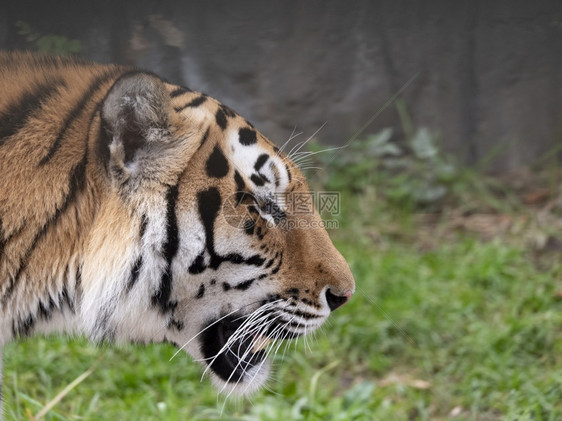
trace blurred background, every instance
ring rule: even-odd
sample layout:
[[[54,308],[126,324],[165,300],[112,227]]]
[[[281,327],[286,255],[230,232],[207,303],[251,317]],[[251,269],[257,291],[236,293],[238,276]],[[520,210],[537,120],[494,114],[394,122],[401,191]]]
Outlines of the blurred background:
[[[218,397],[207,381],[199,383],[200,369],[185,356],[168,361],[175,350],[166,346],[97,349],[81,341],[35,339],[10,346],[5,354],[6,419],[30,419],[69,385],[68,395],[47,414],[47,419],[201,419],[226,419],[249,420],[386,420],[443,419],[476,420],[562,420],[562,169],[562,4],[558,1],[353,1],[235,1],[105,1],[10,2],[0,1],[0,48],[76,55],[104,63],[119,63],[148,69],[172,81],[216,97],[250,120],[260,131],[279,145],[292,138],[286,150],[302,145],[302,165],[313,189],[340,193],[340,213],[323,216],[338,222],[330,234],[349,262],[359,284],[356,296],[312,339],[289,346],[269,388],[248,400]],[[90,377],[77,386],[70,383],[93,366]]]

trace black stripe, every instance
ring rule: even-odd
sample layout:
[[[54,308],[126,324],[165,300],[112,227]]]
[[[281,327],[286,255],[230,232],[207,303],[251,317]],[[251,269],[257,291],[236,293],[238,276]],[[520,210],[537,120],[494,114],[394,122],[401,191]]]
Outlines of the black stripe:
[[[164,253],[164,257],[166,261],[166,268],[162,276],[158,290],[152,297],[151,301],[154,306],[159,306],[162,313],[164,313],[174,309],[177,303],[170,302],[170,298],[173,285],[173,279],[171,266],[178,249],[179,244],[178,229],[176,210],[176,204],[178,196],[178,185],[169,186],[166,196],[167,209],[166,213],[167,223],[167,236],[166,241],[163,246]]]
[[[127,287],[127,291],[129,291],[133,288],[137,281],[143,264],[143,258],[140,254],[134,263],[130,273]],[[139,243],[143,244],[142,243],[142,239],[146,230],[147,223],[147,219],[146,215],[142,215],[141,220],[139,234]]]
[[[245,184],[242,177],[241,177],[240,173],[236,170],[234,176],[235,181],[237,190],[237,192],[243,192],[245,189]]]
[[[288,310],[284,310],[285,313],[292,314],[301,317],[305,319],[314,319],[321,318],[322,316],[306,312],[303,312],[298,310],[292,311]]]
[[[50,160],[60,147],[61,142],[68,129],[79,116],[85,107],[91,100],[92,96],[101,86],[104,83],[116,75],[117,69],[111,69],[95,78],[73,109],[69,113],[63,123],[62,127],[46,155],[40,160],[39,165],[42,166],[49,162]]]
[[[273,173],[274,177],[275,186],[278,187],[279,187],[280,183],[280,174],[277,166],[273,161],[270,163],[270,167]]]
[[[115,328],[108,328],[108,324],[110,319],[115,311],[115,304],[110,304],[108,305],[104,305],[101,310],[97,313],[96,318],[95,324],[93,330],[94,336],[99,343],[106,341],[110,341],[114,338],[115,332]]]
[[[167,325],[168,330],[169,329],[174,328],[179,331],[183,330],[184,328],[184,324],[183,322],[172,318],[173,319],[170,319]]]
[[[112,140],[108,130],[102,118],[100,118],[98,130],[98,135],[96,143],[96,147],[97,157],[98,161],[102,164],[106,172],[108,171],[108,165],[110,158],[110,153],[109,146]]]
[[[255,278],[253,278],[248,280],[247,280],[240,283],[235,286],[234,288],[238,290],[242,290],[242,291],[246,290],[255,282]]]
[[[281,267],[283,260],[283,256],[282,253],[278,263],[275,268],[271,271],[270,275],[274,275],[278,273]]]
[[[269,155],[267,154],[261,154],[258,158],[255,163],[254,168],[257,171],[259,171],[267,161],[269,159]]]
[[[48,300],[40,299],[36,312],[30,312],[25,318],[13,319],[12,322],[12,332],[14,336],[24,337],[29,335],[32,331],[37,320],[42,320],[47,321],[51,319],[54,312],[57,311],[63,311],[65,304],[72,313],[75,314],[75,308],[74,297],[70,295],[70,294],[65,284],[62,290],[55,299],[48,293]],[[68,266],[65,270],[65,277],[68,271]]]
[[[179,244],[176,208],[176,204],[178,196],[178,184],[169,186],[166,196],[167,208],[166,218],[167,216],[167,239],[164,248],[164,254],[168,263],[170,263],[177,252]]]
[[[227,106],[223,104],[222,103],[220,107],[226,116],[232,118],[236,116],[235,112]]]
[[[130,273],[128,282],[127,287],[127,291],[131,291],[138,279],[143,262],[142,255],[141,255],[135,261]]]
[[[50,226],[56,226],[60,217],[75,200],[79,192],[82,191],[85,185],[85,173],[88,160],[88,156],[89,136],[94,116],[97,111],[94,111],[90,119],[87,129],[86,146],[82,160],[75,166],[69,178],[69,191],[62,205],[56,208],[55,213],[48,219],[34,238],[31,245],[26,252],[20,261],[20,265],[5,294],[0,300],[5,304],[14,291],[21,275],[28,265],[30,258],[40,239],[45,236]],[[81,272],[79,267],[77,285],[78,289],[81,280],[80,278]]]
[[[202,96],[197,97],[187,104],[181,107],[176,107],[173,109],[177,112],[180,112],[187,108],[194,108],[199,106],[205,102],[207,98],[205,95],[200,95]]]
[[[251,213],[252,213],[257,216],[261,215],[260,214],[260,213],[256,207],[252,205],[251,205],[246,209]]]
[[[256,221],[255,221],[252,219],[247,219],[244,221],[243,228],[244,230],[247,235],[253,235],[254,233],[254,229],[256,226]]]
[[[246,258],[237,253],[231,253],[227,255],[218,255],[215,249],[214,236],[214,230],[215,222],[221,207],[222,200],[218,188],[214,187],[210,187],[209,189],[199,192],[197,196],[199,215],[204,226],[206,241],[206,250],[209,252],[210,260],[206,266],[203,253],[198,256],[189,268],[189,272],[193,274],[200,274],[208,268],[216,270],[222,263],[227,262],[234,264],[242,264],[260,266],[265,262],[265,259],[258,255],[254,255]]]
[[[61,302],[61,306],[62,308],[62,303],[66,303],[68,307],[72,314],[75,314],[76,310],[75,308],[74,297],[71,296],[66,285],[65,285],[61,293],[59,300]]]
[[[251,265],[258,266],[256,267],[262,266],[265,261],[266,260],[258,255],[253,255],[245,260],[245,262],[247,265]]]
[[[26,122],[41,106],[48,99],[57,91],[60,86],[66,86],[65,82],[58,78],[47,83],[41,84],[36,84],[33,89],[25,92],[16,100],[7,106],[5,110],[0,111],[0,144],[1,146],[5,139],[14,134],[24,126]]]
[[[43,225],[39,231],[35,236],[30,246],[26,251],[20,261],[18,269],[12,278],[7,290],[1,300],[4,305],[13,293],[19,281],[20,277],[26,269],[32,254],[40,240],[46,235],[51,226],[56,226],[60,218],[75,200],[79,192],[82,191],[85,185],[85,174],[88,152],[87,146],[84,155],[81,161],[74,168],[69,178],[69,192],[60,206],[56,208],[55,212]]]
[[[142,242],[142,240],[146,231],[147,223],[148,222],[147,219],[146,215],[142,215],[140,227],[139,237]]]
[[[255,174],[252,174],[250,178],[253,183],[257,186],[259,187],[264,185],[266,182],[266,177],[260,174],[259,175]]]
[[[12,333],[14,337],[25,337],[29,335],[33,326],[35,322],[35,318],[33,314],[29,314],[25,319],[20,319],[16,322],[13,318],[12,325]]]
[[[289,168],[288,164],[285,164],[286,172],[287,170],[288,180],[290,184],[292,180],[292,176],[290,171]]]
[[[171,98],[175,98],[189,92],[192,92],[192,90],[186,87],[178,87],[180,88],[176,88],[173,92],[172,90],[171,95],[170,93]]]
[[[246,188],[245,184],[241,176],[237,170],[236,169],[234,176],[235,181],[236,185],[236,206],[239,206],[245,198],[246,196],[245,190]]]
[[[90,135],[92,130],[92,126],[96,115],[99,115],[101,121],[101,108],[103,101],[104,100],[101,100],[97,102],[96,106],[90,116],[88,123],[86,134],[86,156],[87,154],[89,149],[90,141]],[[86,165],[88,162],[88,157],[86,157]],[[99,137],[99,132],[98,135]]]
[[[228,162],[226,158],[218,145],[215,145],[213,151],[206,162],[206,172],[209,177],[218,178],[222,178],[226,176],[229,171],[229,167]]]
[[[74,292],[74,297],[76,302],[80,302],[81,301],[82,293],[82,281],[81,277],[82,269],[80,265],[78,265],[76,269],[75,279]]]
[[[200,144],[198,148],[199,149],[205,144],[208,138],[209,134],[209,132],[210,128],[208,128],[205,133],[200,142]]]
[[[246,128],[241,128],[239,131],[239,142],[243,145],[247,146],[255,144],[257,141],[257,136],[255,130]]]
[[[11,231],[10,235],[5,236],[4,241],[4,245],[9,244],[13,238],[20,236],[24,230],[25,226],[25,220],[22,225],[16,229]]]
[[[53,311],[56,307],[56,304],[51,295],[49,293],[49,299],[47,304],[44,303],[42,299],[40,299],[38,313],[38,317],[42,320],[47,321],[51,319],[52,317]]]
[[[197,299],[199,299],[203,297],[205,292],[205,285],[202,283],[199,288],[197,295],[194,297]]]
[[[273,256],[275,257],[269,260],[264,268],[267,269],[272,266],[274,262],[278,256],[278,254],[280,253],[276,252],[275,256]]]
[[[216,123],[220,126],[222,130],[225,130],[227,126],[227,120],[226,115],[223,110],[222,108],[219,108],[216,113],[215,117],[216,119]]]

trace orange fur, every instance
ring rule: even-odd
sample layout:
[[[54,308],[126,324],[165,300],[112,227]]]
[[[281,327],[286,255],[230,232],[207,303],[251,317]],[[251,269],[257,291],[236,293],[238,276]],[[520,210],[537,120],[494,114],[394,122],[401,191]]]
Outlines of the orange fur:
[[[246,120],[212,98],[163,81],[156,76],[122,67],[21,53],[0,53],[0,260],[0,344],[33,333],[36,328],[47,332],[56,312],[58,325],[52,329],[87,335],[95,340],[170,341],[182,344],[205,323],[237,308],[255,311],[260,303],[284,302],[278,313],[292,307],[292,320],[306,313],[309,320],[320,320],[309,328],[316,328],[330,312],[348,299],[354,290],[354,280],[346,262],[332,244],[317,211],[301,214],[290,212],[293,196],[277,204],[276,194],[308,194],[308,188],[298,168]],[[224,205],[241,190],[246,193],[233,207],[236,218],[250,211],[251,227],[235,227],[224,217]],[[188,351],[198,358],[204,350],[202,345]],[[298,228],[288,229],[279,224],[280,219]],[[306,332],[306,318],[294,327],[297,336],[300,323]],[[263,205],[275,205],[274,212]]]

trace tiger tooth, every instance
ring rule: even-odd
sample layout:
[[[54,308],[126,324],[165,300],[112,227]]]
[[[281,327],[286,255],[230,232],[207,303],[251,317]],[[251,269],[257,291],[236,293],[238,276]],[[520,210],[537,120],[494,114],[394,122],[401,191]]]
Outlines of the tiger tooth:
[[[254,353],[258,352],[262,350],[273,341],[271,339],[266,337],[260,336],[255,341],[252,351]]]

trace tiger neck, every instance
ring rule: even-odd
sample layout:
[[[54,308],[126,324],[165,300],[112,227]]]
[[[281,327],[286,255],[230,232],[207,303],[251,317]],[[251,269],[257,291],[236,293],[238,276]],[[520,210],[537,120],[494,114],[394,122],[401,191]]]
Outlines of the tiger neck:
[[[9,230],[4,226],[0,233],[1,246],[0,251],[0,346],[17,338],[34,334],[67,333],[73,335],[80,332],[80,310],[82,299],[82,276],[85,248],[99,208],[109,189],[107,181],[103,176],[104,171],[95,153],[99,116],[85,112],[85,119],[91,120],[88,127],[89,135],[83,143],[75,142],[80,146],[68,173],[55,167],[50,170],[59,173],[47,194],[55,199],[54,209],[34,209],[38,204],[22,205],[19,217],[15,218],[15,229]],[[40,175],[28,182],[44,185]]]

